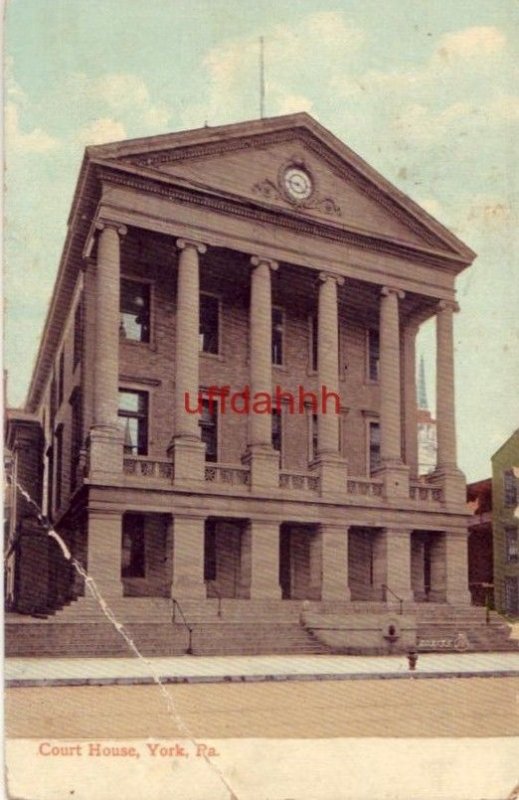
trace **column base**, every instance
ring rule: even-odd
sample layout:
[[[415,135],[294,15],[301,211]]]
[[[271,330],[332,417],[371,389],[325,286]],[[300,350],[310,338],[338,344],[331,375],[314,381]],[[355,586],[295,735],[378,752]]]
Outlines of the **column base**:
[[[347,486],[346,480],[347,478],[347,462],[337,453],[325,453],[317,456],[310,466],[310,470],[316,474],[320,480],[320,488],[321,494],[345,495]]]
[[[247,453],[242,458],[242,463],[250,468],[250,485],[252,490],[257,489],[274,488],[279,489],[279,453],[271,447],[260,445],[252,445],[248,447]]]
[[[200,440],[179,438],[173,440],[168,449],[168,455],[172,458],[174,470],[174,484],[190,484],[194,482],[203,482],[205,477],[205,446]]]
[[[428,482],[439,484],[441,486],[443,494],[443,502],[449,505],[457,505],[463,507],[463,513],[466,513],[466,481],[464,473],[456,467],[443,467],[439,466],[428,478]]]
[[[122,473],[123,469],[123,452],[124,436],[122,431],[116,426],[97,426],[90,429],[87,444],[88,454],[87,458],[88,466],[88,475],[91,480],[96,480]]]
[[[384,492],[387,499],[404,499],[409,500],[409,467],[401,463],[387,463],[375,472],[375,477],[380,478],[384,481]]]

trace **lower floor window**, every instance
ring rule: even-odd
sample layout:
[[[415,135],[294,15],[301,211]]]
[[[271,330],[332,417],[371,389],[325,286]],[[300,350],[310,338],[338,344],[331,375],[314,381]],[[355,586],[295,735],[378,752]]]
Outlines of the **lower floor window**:
[[[128,578],[145,577],[145,541],[144,518],[141,514],[137,514],[130,513],[124,515],[123,520],[122,545],[122,578]]]

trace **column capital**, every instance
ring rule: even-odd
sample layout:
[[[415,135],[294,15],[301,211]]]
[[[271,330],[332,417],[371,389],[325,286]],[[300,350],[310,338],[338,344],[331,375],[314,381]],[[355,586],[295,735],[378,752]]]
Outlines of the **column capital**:
[[[253,255],[250,260],[253,267],[257,267],[261,265],[261,264],[265,264],[269,267],[271,271],[277,271],[279,267],[278,261],[266,257]]]
[[[193,240],[181,238],[176,240],[176,246],[178,250],[183,250],[189,247],[196,249],[199,254],[204,254],[207,250],[207,246],[203,243]]]
[[[383,286],[381,289],[382,296],[388,296],[391,294],[395,294],[398,299],[402,300],[405,296],[405,292],[395,287],[387,286]]]
[[[344,277],[331,272],[323,271],[319,273],[319,281],[325,283],[331,280],[335,281],[338,287],[344,285]]]
[[[437,313],[446,311],[450,311],[455,313],[460,310],[459,304],[455,301],[444,300],[440,300],[437,304],[436,309]]]
[[[123,236],[127,234],[128,230],[126,225],[113,221],[100,219],[95,221],[95,230],[102,231],[106,229],[112,229],[116,231],[118,235]]]

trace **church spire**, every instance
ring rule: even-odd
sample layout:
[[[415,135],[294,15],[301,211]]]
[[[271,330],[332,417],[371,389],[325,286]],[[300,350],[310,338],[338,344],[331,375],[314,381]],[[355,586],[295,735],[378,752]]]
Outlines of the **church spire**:
[[[423,355],[421,355],[420,360],[419,378],[418,387],[418,409],[428,410],[428,405],[426,387],[424,359]]]

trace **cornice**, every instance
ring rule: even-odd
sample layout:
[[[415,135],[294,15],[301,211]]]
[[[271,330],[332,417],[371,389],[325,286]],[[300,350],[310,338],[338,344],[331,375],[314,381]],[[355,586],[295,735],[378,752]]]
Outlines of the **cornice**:
[[[462,267],[467,263],[461,257],[448,253],[443,254],[424,250],[407,243],[393,241],[371,234],[331,225],[325,220],[313,220],[299,216],[291,209],[270,208],[257,204],[250,198],[237,199],[209,194],[200,189],[189,189],[177,186],[171,183],[165,184],[161,180],[152,177],[118,172],[115,165],[99,165],[99,178],[109,184],[126,186],[148,194],[152,193],[183,204],[209,208],[228,214],[265,223],[269,223],[305,234],[347,244],[351,244],[359,248],[402,257],[415,263],[419,262],[426,265],[445,268],[452,264]]]

